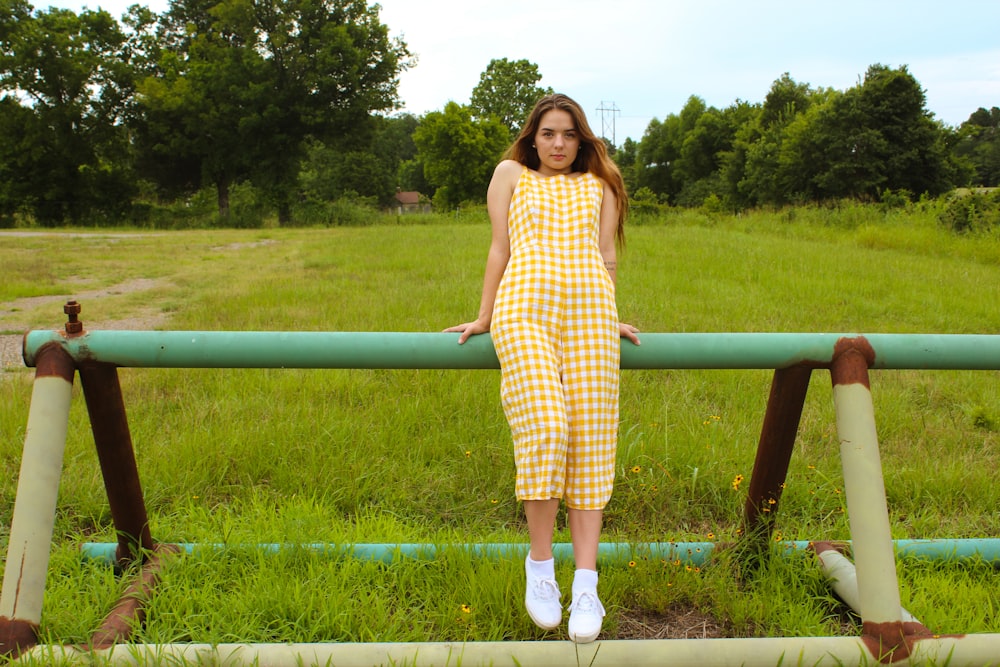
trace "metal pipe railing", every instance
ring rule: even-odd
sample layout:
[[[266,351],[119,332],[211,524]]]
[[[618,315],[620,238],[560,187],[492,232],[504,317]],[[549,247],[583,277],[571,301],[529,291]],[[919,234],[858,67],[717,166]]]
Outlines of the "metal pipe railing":
[[[398,559],[433,559],[450,550],[462,550],[481,558],[524,558],[528,549],[528,543],[475,543],[453,544],[415,543],[300,543],[291,544],[267,542],[250,544],[201,543],[182,543],[170,545],[183,553],[192,554],[208,551],[248,548],[270,554],[289,549],[313,551],[336,557],[344,557],[390,563]],[[892,544],[898,557],[902,559],[954,562],[978,560],[1000,566],[1000,538],[970,538],[966,539],[914,539],[894,540]],[[600,543],[598,554],[600,561],[607,563],[622,563],[645,558],[689,565],[705,565],[719,545],[712,542],[677,542],[647,543]],[[80,548],[84,558],[112,563],[118,559],[118,544],[110,542],[84,542]],[[813,546],[812,542],[804,540],[788,540],[776,544],[777,552],[784,556],[805,552]],[[572,544],[560,542],[552,545],[556,558],[572,557]],[[842,542],[844,548],[851,548],[850,540]]]
[[[340,667],[370,667],[374,665],[434,665],[550,667],[554,665],[588,665],[592,667],[663,667],[701,667],[709,665],[752,667],[774,667],[778,665],[807,665],[811,667],[844,667],[848,665],[880,665],[862,639],[851,637],[784,637],[770,638],[612,640],[580,645],[565,641],[437,642],[419,643],[215,644],[128,644],[101,651],[69,646],[37,646],[24,655],[43,664],[87,665],[192,664],[295,666],[300,665],[336,665]],[[996,666],[1000,633],[962,636],[929,636],[916,641],[908,658],[898,665],[947,665],[951,667],[973,667]]]
[[[637,652],[633,643],[600,643],[600,664],[643,663],[701,664],[737,660],[744,664],[778,664],[790,657],[813,664],[838,664],[868,655],[882,663],[946,659],[952,665],[981,665],[986,656],[996,656],[999,636],[939,637],[910,622],[900,603],[894,556],[925,547],[892,543],[868,375],[869,369],[1000,370],[1000,335],[933,334],[739,333],[646,333],[640,346],[622,342],[622,369],[774,369],[775,376],[747,504],[746,533],[767,536],[754,510],[764,502],[777,505],[812,368],[830,368],[855,561],[850,588],[865,626],[862,638],[774,638],[671,645],[669,651],[647,643]],[[133,450],[114,367],[201,368],[280,368],[495,369],[500,367],[489,335],[474,337],[459,347],[456,334],[374,332],[87,331],[77,319],[79,304],[69,303],[65,331],[32,331],[25,335],[22,351],[26,365],[39,367],[24,453],[30,467],[21,470],[0,607],[0,653],[14,657],[36,643],[46,565],[34,564],[30,578],[11,579],[14,560],[22,566],[51,545],[51,533],[28,540],[18,537],[27,522],[51,523],[63,447],[73,373],[79,369],[106,480],[117,531],[123,536],[118,545],[91,547],[96,553],[113,549],[115,561],[150,552],[151,543],[134,460],[122,456]],[[475,664],[508,656],[520,664],[551,664],[565,658],[562,644],[505,642],[497,647],[487,643],[453,644],[310,646],[230,645],[231,656],[291,665],[307,654],[346,663],[405,659],[415,650]],[[640,545],[602,545],[604,557],[643,552],[655,557],[703,562],[715,546],[710,543],[667,543]],[[348,555],[383,559],[424,554],[432,545],[351,545],[313,545]],[[221,646],[175,645],[130,645],[123,650],[129,657],[150,649],[183,658],[219,657]],[[128,634],[122,629],[141,617],[141,605],[121,604],[109,619],[100,636],[114,642]],[[928,541],[927,549],[944,559],[970,551],[969,543]],[[36,647],[29,652],[71,658],[95,655],[68,647]],[[970,547],[981,557],[1000,560],[996,539]],[[524,545],[465,545],[486,555],[496,551],[524,549]],[[153,586],[153,570],[134,585],[137,591]],[[21,518],[37,497],[44,500],[27,520]],[[111,649],[100,656],[118,660],[124,652]],[[42,411],[50,412],[51,424],[40,424]],[[176,545],[180,551],[215,545]],[[807,548],[793,542],[785,548]]]
[[[60,343],[77,363],[96,361],[124,367],[224,368],[412,368],[491,369],[500,368],[489,335],[475,336],[461,346],[456,344],[457,334],[385,332],[133,331],[85,331],[77,335],[41,330],[26,333],[22,351],[26,366],[34,366],[38,350],[48,343]],[[864,337],[874,350],[873,369],[937,369],[1000,370],[1000,335],[941,334],[743,333],[644,333],[639,347],[623,341],[620,366],[624,369],[781,369],[801,365],[826,368],[832,363],[835,346],[842,339]]]

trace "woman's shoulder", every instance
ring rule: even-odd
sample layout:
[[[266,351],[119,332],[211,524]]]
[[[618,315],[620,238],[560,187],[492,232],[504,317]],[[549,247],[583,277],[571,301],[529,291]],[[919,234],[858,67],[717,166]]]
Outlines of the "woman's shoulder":
[[[494,171],[494,175],[500,175],[506,177],[514,177],[515,179],[527,168],[516,160],[506,159],[498,163]]]
[[[495,167],[492,181],[497,184],[504,184],[512,191],[525,169],[524,165],[514,160],[507,159],[502,161]]]

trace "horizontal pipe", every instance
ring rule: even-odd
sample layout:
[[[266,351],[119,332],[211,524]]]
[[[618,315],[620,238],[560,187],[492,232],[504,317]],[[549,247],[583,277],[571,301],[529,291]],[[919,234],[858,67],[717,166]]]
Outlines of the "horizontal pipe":
[[[30,331],[24,336],[23,355],[26,365],[33,367],[38,350],[50,341],[60,343],[77,362],[96,361],[127,367],[223,368],[433,368],[492,369],[500,367],[489,335],[475,336],[459,347],[456,334],[384,332],[91,331],[68,337],[60,331]],[[813,333],[641,333],[641,346],[622,342],[621,367],[628,369],[776,369],[802,365],[826,367],[831,363],[836,342],[859,334]],[[943,369],[1000,370],[1000,335],[942,334],[863,334],[875,352],[874,369]]]
[[[881,664],[858,637],[789,637],[785,638],[758,638],[627,640],[598,641],[591,644],[577,644],[567,641],[541,641],[386,643],[260,644],[124,644],[105,650],[88,650],[70,646],[44,645],[33,648],[24,656],[48,664],[181,664],[270,665],[335,664],[339,667],[369,667],[380,664],[531,666],[572,665],[650,667],[702,667],[706,665],[740,665],[744,667],[773,667],[777,665],[807,665],[814,667]],[[927,637],[916,642],[909,657],[896,665],[930,664],[966,667],[997,666],[1000,653],[1000,633],[959,636]]]
[[[302,549],[351,556],[358,559],[388,562],[401,558],[428,559],[453,549],[465,549],[477,556],[486,558],[523,557],[527,552],[528,545],[521,543],[481,543],[440,545],[416,543],[359,543],[347,544],[319,543],[292,544],[272,543],[233,545],[210,543],[185,543],[175,545],[178,549],[189,554],[203,550],[222,550],[228,548],[253,548],[269,553],[276,553],[286,549]],[[901,540],[894,541],[897,555],[902,558],[923,559],[948,562],[972,559],[978,559],[1000,565],[1000,537],[983,539]],[[620,543],[600,543],[598,556],[605,562],[625,562],[644,559],[675,561],[693,565],[703,565],[717,546],[711,542],[663,542],[638,544]],[[114,562],[118,543],[86,542],[80,548],[86,559]],[[785,554],[806,550],[811,545],[810,541],[784,541],[779,544]],[[552,548],[557,559],[572,557],[572,546],[568,543],[555,543]],[[850,547],[850,541],[843,542]]]
[[[334,556],[346,555],[361,560],[379,561],[388,563],[402,558],[413,559],[432,559],[450,550],[466,550],[475,556],[488,559],[511,557],[523,558],[527,553],[528,545],[523,543],[444,544],[440,545],[421,543],[352,543],[348,544],[320,543],[292,544],[272,543],[252,544],[184,543],[173,545],[183,552],[190,554],[205,550],[223,550],[227,548],[249,548],[272,554],[287,550],[297,549],[327,553]],[[668,542],[637,545],[623,543],[603,543],[599,545],[599,556],[603,561],[624,562],[646,558],[697,564],[704,563],[715,545],[710,542]],[[114,562],[116,555],[116,544],[87,542],[81,546],[82,555],[89,560]],[[572,545],[568,543],[557,543],[552,546],[556,558],[570,558],[572,554]]]

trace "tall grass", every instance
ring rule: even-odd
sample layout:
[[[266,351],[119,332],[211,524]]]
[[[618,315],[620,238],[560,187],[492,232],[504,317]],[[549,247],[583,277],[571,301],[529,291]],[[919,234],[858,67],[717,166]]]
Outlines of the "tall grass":
[[[493,640],[560,637],[537,630],[522,612],[521,565],[516,559],[476,559],[454,548],[433,561],[362,562],[298,550],[266,555],[244,545],[267,542],[425,542],[448,544],[525,541],[521,511],[513,496],[513,462],[493,371],[280,370],[120,370],[153,535],[158,541],[225,543],[233,548],[170,560],[137,639],[144,642]],[[932,211],[887,212],[870,207],[847,210],[801,209],[736,217],[691,213],[629,228],[618,284],[620,317],[647,332],[748,331],[998,333],[1000,323],[1000,242],[994,238],[956,237],[937,227]],[[82,320],[121,320],[152,306],[161,310],[170,329],[432,331],[472,318],[477,310],[489,229],[481,210],[478,223],[430,221],[345,228],[3,237],[1,302],[44,295],[67,295],[140,277],[158,279],[152,292],[84,300]],[[735,540],[746,487],[732,488],[735,476],[750,474],[770,382],[769,371],[623,371],[617,487],[607,512],[605,541]],[[1000,373],[885,371],[873,374],[873,389],[893,535],[898,538],[977,537],[1000,535]],[[808,555],[772,559],[747,583],[724,557],[703,570],[649,559],[603,564],[602,593],[609,611],[604,637],[627,636],[626,620],[665,618],[678,607],[697,611],[730,636],[838,634],[856,630],[857,620],[833,597]],[[42,629],[44,643],[85,642],[125,586],[107,567],[80,559],[79,541],[115,541],[82,397],[75,390]],[[817,370],[811,384],[777,522],[782,539],[848,539],[829,375]],[[989,565],[904,562],[899,572],[904,606],[938,633],[1000,631],[997,591]],[[0,479],[0,529],[5,547],[30,396],[31,369],[9,369],[0,376],[0,445],[5,473]],[[17,311],[0,310],[0,329],[58,327],[63,319],[60,303],[22,302]],[[568,583],[571,563],[560,563],[559,577]],[[556,539],[569,539],[562,518]]]

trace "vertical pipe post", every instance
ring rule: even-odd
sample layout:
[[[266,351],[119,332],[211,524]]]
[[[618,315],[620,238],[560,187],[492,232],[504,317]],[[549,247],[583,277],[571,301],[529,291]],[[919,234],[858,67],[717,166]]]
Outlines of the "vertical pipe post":
[[[894,660],[905,658],[908,653],[902,621],[902,610],[874,414],[874,408],[870,389],[868,369],[874,362],[875,352],[863,337],[837,341],[831,368],[831,375],[849,521],[857,579],[859,612],[862,618],[864,638],[874,656],[880,660],[887,656]]]
[[[760,545],[767,543],[772,533],[775,513],[777,509],[792,454],[812,369],[803,365],[775,370],[772,382],[744,512],[745,539]]]
[[[37,633],[40,622],[46,577],[51,550],[57,500],[68,428],[70,406],[75,365],[71,357],[60,345],[53,343],[42,348],[37,355],[36,368],[11,527],[0,602],[0,655],[14,656],[37,643]]]
[[[81,383],[87,407],[109,504],[119,543],[116,555],[118,561],[130,562],[149,554],[154,546],[151,536],[131,437],[117,371],[115,365],[100,363],[82,363],[79,369]]]

